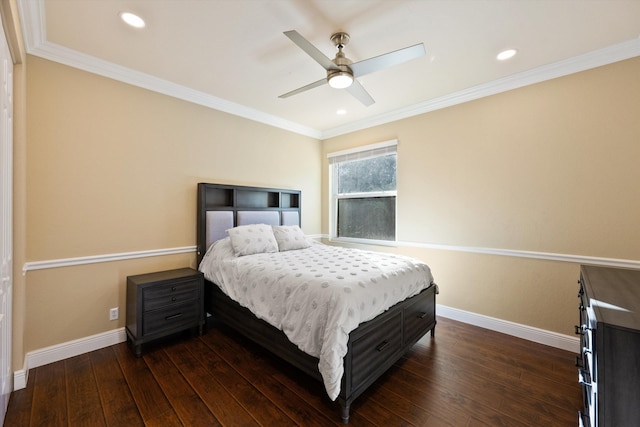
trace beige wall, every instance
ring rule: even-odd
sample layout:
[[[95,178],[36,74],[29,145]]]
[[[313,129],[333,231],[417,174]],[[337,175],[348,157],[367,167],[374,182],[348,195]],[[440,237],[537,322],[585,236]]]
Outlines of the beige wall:
[[[625,259],[640,260],[640,81],[640,57],[617,63],[327,140],[323,144],[323,202],[327,197],[327,167],[325,153],[389,139],[398,138],[398,240],[408,242]],[[441,290],[438,302],[448,306],[561,333],[571,334],[576,320],[577,265],[560,262],[401,247],[399,251],[413,254],[430,262]],[[328,232],[327,205],[323,209],[323,231]]]
[[[26,231],[26,261],[31,262],[190,246],[196,244],[196,183],[214,182],[298,189],[302,190],[302,227],[309,235],[321,232],[320,206],[321,150],[319,141],[135,87],[35,57],[27,57]],[[24,353],[124,326],[125,295],[124,288],[127,275],[183,266],[195,266],[195,253],[183,254],[33,271],[28,271],[25,278]],[[120,306],[120,321],[108,321],[108,308]],[[21,367],[22,360],[13,364]]]

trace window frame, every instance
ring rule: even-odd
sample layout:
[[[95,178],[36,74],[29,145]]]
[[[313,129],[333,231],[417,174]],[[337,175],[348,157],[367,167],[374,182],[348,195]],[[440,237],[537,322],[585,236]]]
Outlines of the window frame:
[[[329,240],[339,242],[387,246],[397,246],[397,179],[398,175],[397,171],[398,141],[396,139],[335,152],[328,153],[327,157],[329,161],[329,204],[330,208],[329,217]],[[394,240],[383,240],[363,238],[343,237],[338,237],[338,200],[354,198],[377,198],[380,197],[395,197],[394,210],[395,210],[394,229]],[[392,191],[391,190],[371,192],[345,193],[341,194],[337,193],[338,188],[338,184],[335,179],[334,164],[351,160],[362,160],[385,155],[395,153],[396,157],[396,189]]]

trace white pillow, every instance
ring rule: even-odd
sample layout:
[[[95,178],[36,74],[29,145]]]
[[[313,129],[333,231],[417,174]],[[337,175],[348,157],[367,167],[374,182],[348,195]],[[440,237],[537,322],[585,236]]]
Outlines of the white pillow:
[[[232,228],[227,230],[230,237],[232,247],[236,256],[242,256],[260,253],[265,253],[278,252],[278,245],[273,233],[271,226],[263,224],[252,224]]]
[[[273,226],[273,233],[278,244],[279,251],[284,251],[308,248],[310,245],[300,227],[296,225],[291,226]]]

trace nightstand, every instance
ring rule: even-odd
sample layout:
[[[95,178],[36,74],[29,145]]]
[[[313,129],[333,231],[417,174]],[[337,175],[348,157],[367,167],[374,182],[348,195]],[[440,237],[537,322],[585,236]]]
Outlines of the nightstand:
[[[201,336],[204,323],[203,306],[204,279],[203,274],[190,268],[178,269],[131,276],[127,276],[126,321],[126,328],[127,338],[132,344],[137,357],[141,356],[142,344],[178,332],[191,328],[196,328]]]

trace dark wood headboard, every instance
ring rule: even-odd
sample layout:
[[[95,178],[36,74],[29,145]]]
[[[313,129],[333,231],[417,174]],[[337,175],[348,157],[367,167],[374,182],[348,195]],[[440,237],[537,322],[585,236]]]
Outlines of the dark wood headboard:
[[[197,261],[199,265],[207,249],[207,226],[206,215],[207,211],[230,211],[233,215],[233,224],[237,225],[237,213],[243,211],[275,211],[279,213],[280,219],[280,224],[284,224],[283,212],[297,212],[297,225],[301,225],[301,190],[278,189],[218,184],[204,183],[198,183],[197,217]]]

